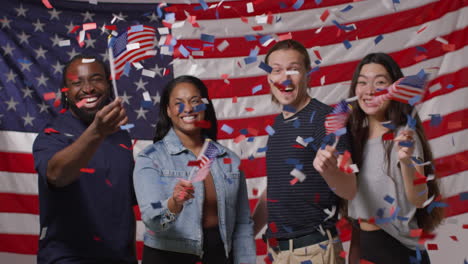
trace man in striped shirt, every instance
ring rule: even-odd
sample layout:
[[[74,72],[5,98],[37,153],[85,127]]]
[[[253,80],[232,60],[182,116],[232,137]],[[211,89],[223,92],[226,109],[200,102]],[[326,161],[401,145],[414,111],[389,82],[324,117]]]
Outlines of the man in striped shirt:
[[[311,261],[315,264],[320,263],[346,263],[339,255],[343,249],[335,227],[340,197],[348,200],[353,198],[356,192],[356,176],[352,173],[346,173],[339,169],[338,165],[342,158],[341,153],[350,146],[347,134],[341,136],[335,148],[333,143],[335,139],[333,133],[327,136],[324,124],[326,115],[333,111],[331,107],[320,102],[307,94],[308,76],[310,69],[310,59],[307,51],[303,45],[293,40],[285,40],[275,44],[267,53],[265,61],[272,69],[267,78],[271,88],[272,100],[282,106],[282,112],[277,116],[268,140],[266,156],[267,174],[267,189],[262,195],[254,214],[256,234],[268,221],[268,227],[265,236],[268,241],[268,251],[273,263],[303,263],[303,261]]]

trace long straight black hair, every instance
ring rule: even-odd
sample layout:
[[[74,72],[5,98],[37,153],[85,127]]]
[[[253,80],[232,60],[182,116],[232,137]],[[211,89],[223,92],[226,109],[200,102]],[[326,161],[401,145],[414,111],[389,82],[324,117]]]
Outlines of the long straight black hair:
[[[353,161],[360,167],[363,165],[363,156],[364,148],[369,136],[369,129],[367,116],[358,105],[357,101],[352,102],[352,111],[348,122],[348,126],[352,135],[354,144],[352,150]],[[384,53],[370,53],[361,60],[356,69],[353,76],[349,93],[349,97],[354,97],[357,83],[362,67],[367,64],[374,63],[381,65],[385,68],[389,75],[393,83],[404,76],[398,64],[394,61],[392,57]],[[403,103],[391,100],[389,105],[385,113],[385,120],[390,121],[396,128],[407,125],[407,116],[411,114],[413,107]],[[429,214],[425,208],[417,208],[416,215],[418,225],[426,231],[431,231],[442,222],[444,213],[442,207],[436,207]],[[425,161],[433,161],[433,157],[430,146],[424,132],[421,121],[418,115],[415,115],[416,123],[415,131],[421,142]],[[392,168],[389,167],[390,156],[393,148],[393,141],[382,141],[386,152],[386,163],[388,173]],[[435,179],[427,182],[428,188],[428,197],[435,195],[436,197],[441,194]],[[424,170],[425,175],[434,174],[434,167],[425,165]]]
[[[217,119],[215,113],[214,108],[210,99],[208,95],[208,89],[202,81],[196,77],[187,75],[182,75],[170,81],[166,86],[162,94],[160,102],[159,118],[156,127],[155,138],[154,136],[153,142],[156,142],[164,138],[171,128],[172,124],[171,120],[168,115],[167,110],[169,103],[169,99],[172,92],[176,85],[180,83],[190,83],[194,85],[199,91],[202,98],[206,98],[210,102],[206,105],[205,116],[205,120],[211,123],[211,127],[206,129],[202,129],[202,135],[203,135],[215,141],[217,140]]]

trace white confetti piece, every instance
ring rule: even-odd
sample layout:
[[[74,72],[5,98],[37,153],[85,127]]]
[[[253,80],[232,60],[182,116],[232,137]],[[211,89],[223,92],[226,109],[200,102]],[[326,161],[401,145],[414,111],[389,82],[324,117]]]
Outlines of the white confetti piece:
[[[145,69],[143,69],[142,74],[143,75],[149,77],[154,78],[156,74],[156,72]]]
[[[59,41],[59,46],[61,47],[70,46],[70,40],[63,40]]]
[[[306,176],[303,172],[295,168],[290,172],[290,175],[294,176],[294,177],[299,179],[300,182],[303,182],[305,180]]]

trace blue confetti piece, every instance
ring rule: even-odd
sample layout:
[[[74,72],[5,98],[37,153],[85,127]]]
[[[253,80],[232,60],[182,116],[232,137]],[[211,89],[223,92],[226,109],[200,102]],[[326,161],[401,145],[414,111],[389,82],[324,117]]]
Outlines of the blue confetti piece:
[[[455,86],[452,84],[448,84],[446,88],[449,89],[451,89]]]
[[[266,35],[264,36],[259,39],[259,41],[262,45],[266,42],[273,38],[271,35]]]
[[[389,223],[393,220],[390,218],[379,218],[375,220],[375,223],[378,225],[387,224],[385,223]]]
[[[151,205],[153,209],[157,209],[162,208],[162,205],[160,201],[159,201],[155,203],[151,203]]]
[[[131,26],[128,32],[129,33],[138,32],[143,31],[143,25],[133,25],[135,26]]]
[[[300,127],[300,121],[301,120],[297,119],[293,122],[294,129],[295,127],[296,129]]]
[[[315,2],[318,6],[319,5],[322,3],[322,0],[315,0]]]
[[[304,260],[306,261],[302,261],[301,264],[313,264],[311,260]]]
[[[315,60],[314,63],[318,65],[322,62],[319,60]]]
[[[205,48],[213,48],[214,46],[214,44],[208,43],[204,43],[203,46]]]
[[[294,113],[296,112],[296,108],[290,105],[284,105],[283,107],[283,111]]]
[[[203,10],[202,6],[196,6],[192,9],[195,11]]]
[[[131,124],[128,124],[120,126],[121,130],[127,130],[135,127],[135,125],[130,123]]]
[[[304,138],[304,142],[309,143],[315,140],[314,139],[313,137],[309,137],[305,139]]]
[[[292,83],[292,81],[288,79],[286,80],[281,83],[282,85],[287,87],[288,86]]]
[[[255,139],[255,137],[249,137],[247,140],[247,142],[253,142]]]
[[[416,125],[416,119],[415,119],[409,115],[407,115],[407,126],[412,129],[414,130]]]
[[[259,68],[263,70],[268,73],[271,73],[272,69],[273,68],[262,61],[259,66]]]
[[[407,221],[410,219],[408,217],[398,216],[397,215],[397,219],[401,221]]]
[[[465,258],[464,263],[464,264],[468,264],[468,262]]]
[[[245,128],[243,130],[242,128],[239,132],[241,133],[239,134],[247,135],[248,134],[248,130]]]
[[[388,195],[387,194],[384,198],[384,200],[390,204],[392,204],[393,203],[395,199]]]
[[[420,52],[427,53],[427,49],[425,49],[425,48],[420,46],[416,46],[416,50]]]
[[[309,122],[310,123],[312,123],[314,119],[314,117],[316,113],[316,111],[313,111],[310,117]]]
[[[344,127],[340,129],[339,129],[333,133],[338,137],[341,136],[347,133],[347,129],[348,128]]]
[[[275,130],[269,125],[268,124],[265,128],[266,132],[271,136],[273,136],[275,134]]]
[[[428,75],[424,70],[425,69],[421,69],[416,75],[421,81],[427,80],[426,79]],[[422,82],[420,87],[422,88],[424,86],[424,82]]]
[[[464,192],[460,193],[460,200],[463,201],[468,200],[468,192]]]
[[[250,155],[249,157],[248,155],[248,160],[253,160],[256,158],[252,155]]]
[[[382,34],[381,34],[375,38],[374,41],[375,45],[376,45],[384,39],[382,38],[384,38]]]
[[[421,160],[416,157],[412,156],[411,158],[413,162],[415,162],[416,164],[420,164],[423,162]]]
[[[377,211],[376,215],[380,218],[382,218],[384,214],[384,209],[383,208],[379,208]]]
[[[231,184],[233,183],[233,182],[231,178],[226,178],[226,179],[230,185]]]
[[[418,102],[421,101],[422,98],[421,95],[417,95],[408,100],[409,104],[413,106]]]
[[[432,213],[430,212],[436,207],[448,207],[448,204],[441,202],[432,202],[426,209],[428,213]]]
[[[179,104],[178,113],[182,113],[184,111],[185,105],[182,103]]]
[[[327,248],[327,245],[325,244],[326,245],[319,244],[320,247],[324,250],[328,249]]]
[[[406,147],[410,148],[414,146],[414,142],[412,141],[400,141],[398,144],[399,146]]]
[[[341,10],[339,11],[342,12],[346,12],[352,9],[354,7],[351,5],[349,5],[347,6]]]
[[[207,34],[203,34],[202,32],[201,36],[201,40],[207,42],[214,43],[215,39],[215,36]]]
[[[218,8],[217,9],[216,7],[215,12],[216,19],[219,19],[219,15]]]
[[[302,172],[303,168],[303,164],[299,164],[295,165],[295,167],[297,170],[301,170]]]
[[[424,190],[423,190],[418,193],[417,194],[418,197],[423,195],[427,193],[429,191],[426,189]]]
[[[254,94],[260,91],[261,89],[262,91],[262,85],[260,84],[252,88],[252,94]]]
[[[205,10],[207,10],[209,8],[205,1],[203,0],[198,0],[200,4],[202,9]]]
[[[416,258],[418,261],[418,262],[422,260],[421,252],[419,248],[417,246],[416,248]]]
[[[197,105],[193,108],[194,113],[195,112],[205,111],[207,108],[206,104],[202,104],[204,103]]]
[[[268,148],[266,145],[265,147],[259,148],[257,150],[258,153],[266,152]]]
[[[198,51],[201,49],[197,47],[188,46],[186,48],[189,50],[194,51]]]
[[[292,233],[293,229],[292,231],[292,228],[287,226],[281,225],[286,232],[291,233]]]
[[[300,163],[300,160],[298,159],[293,158],[289,158],[287,159],[286,160],[286,164],[292,165],[296,165]]]
[[[124,70],[123,71],[124,75],[128,76],[129,73],[131,69],[131,64],[128,62],[127,61],[124,67]]]
[[[431,117],[430,124],[431,127],[436,127],[440,125],[442,121],[442,116],[439,114],[430,114]]]
[[[395,130],[396,128],[396,127],[393,123],[389,123],[385,122],[387,123],[381,123],[381,125],[390,130]]]
[[[258,56],[259,50],[257,49],[251,49],[249,53],[249,57],[256,57]]]
[[[221,127],[221,130],[229,134],[233,134],[231,133],[235,130],[233,128],[226,124],[222,124],[224,125]]]
[[[191,54],[190,53],[183,45],[180,45],[178,49],[179,49],[180,53],[185,57],[187,57]]]
[[[296,11],[297,10],[301,8],[304,3],[304,0],[298,0],[294,3],[293,7]]]
[[[270,261],[273,262],[274,259],[273,258],[271,254],[272,253],[268,253],[268,255],[267,255]]]
[[[169,21],[177,19],[175,17],[175,13],[166,13],[165,16],[164,20],[165,20]]]
[[[21,63],[30,64],[31,62],[29,60],[25,59],[18,59],[17,61]]]
[[[243,37],[247,40],[245,41],[256,41],[256,37],[253,35],[246,35]]]
[[[245,59],[244,57],[244,62],[247,64],[249,64],[257,61],[257,57],[246,57]]]
[[[314,72],[316,72],[320,70],[320,68],[321,67],[317,66],[313,68],[307,73],[308,76],[312,74]]]
[[[346,49],[350,49],[352,47],[351,43],[347,40],[344,40],[343,43],[346,48]]]
[[[163,14],[161,9],[159,5],[156,10],[157,12],[158,17],[161,18],[162,18]]]
[[[393,3],[398,4],[400,4],[400,0],[393,0]]]
[[[148,101],[142,100],[140,104],[142,108],[147,109],[152,108],[153,106],[152,102],[150,101]]]

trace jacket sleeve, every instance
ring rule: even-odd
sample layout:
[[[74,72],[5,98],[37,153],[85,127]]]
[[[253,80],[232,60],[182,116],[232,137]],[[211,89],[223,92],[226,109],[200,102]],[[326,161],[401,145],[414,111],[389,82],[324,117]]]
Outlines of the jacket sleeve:
[[[174,224],[178,216],[170,211],[167,206],[168,199],[170,198],[162,188],[167,188],[161,178],[161,169],[157,167],[154,161],[147,154],[142,152],[136,158],[135,168],[133,177],[135,192],[141,214],[142,220],[148,229],[154,232],[160,232],[165,230]]]
[[[237,198],[237,203],[236,224],[234,229],[233,240],[233,248],[234,264],[256,264],[256,248],[254,239],[253,228],[253,222],[250,213],[245,176],[241,172],[240,176],[239,187]]]

